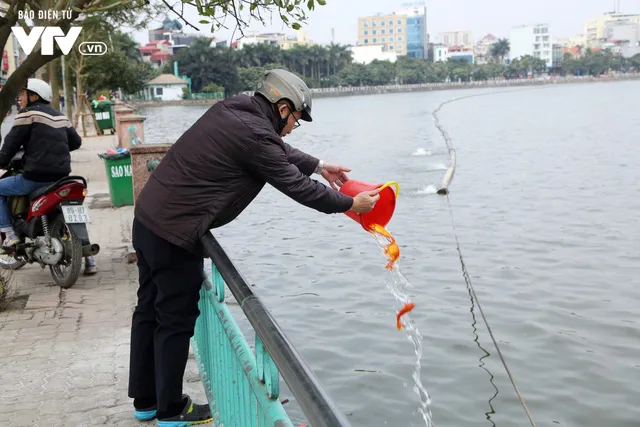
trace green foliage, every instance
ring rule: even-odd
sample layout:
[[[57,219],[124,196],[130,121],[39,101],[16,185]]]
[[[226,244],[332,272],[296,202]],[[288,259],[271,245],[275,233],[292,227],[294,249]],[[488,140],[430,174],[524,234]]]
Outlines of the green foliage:
[[[221,0],[182,0],[183,5],[195,6],[201,19],[199,24],[211,24],[211,32],[224,28],[229,29],[226,19],[231,19],[233,27],[239,29],[241,33],[247,28],[254,19],[264,26],[268,24],[273,15],[277,15],[285,25],[296,30],[300,29],[308,18],[308,12],[313,11],[317,5],[323,6],[327,4],[325,0],[241,0],[237,1]]]
[[[107,40],[108,52],[101,56],[87,56],[83,72],[86,76],[86,85],[93,93],[102,90],[113,90],[120,88],[126,93],[135,93],[142,89],[145,82],[155,77],[158,73],[151,64],[143,61],[136,42],[129,35],[117,30],[113,32],[108,30],[98,33],[101,39]]]
[[[569,53],[565,54],[563,64],[563,69],[567,74],[574,75],[585,75],[598,76],[610,70],[617,72],[627,72],[633,70],[640,71],[640,53],[631,58],[625,58],[608,50],[594,52],[590,49],[586,49],[582,55],[575,58]]]
[[[209,45],[210,41],[205,38],[200,38],[195,40],[191,47],[187,49],[181,49],[177,54],[175,60],[178,61],[180,75],[187,75],[192,81],[192,91],[195,93],[202,92],[202,89],[209,84],[213,83],[223,87],[230,93],[239,92],[237,67],[233,64],[233,53],[230,49],[218,47],[212,48]]]
[[[216,93],[225,92],[225,88],[214,83],[212,83],[202,88],[202,92],[207,93]]]
[[[506,56],[510,50],[510,43],[508,39],[498,39],[491,47],[490,54],[497,60],[501,63],[503,63]]]
[[[190,48],[179,51],[177,58],[180,74],[192,77],[193,93],[215,93],[224,90],[226,97],[242,91],[253,91],[266,70],[276,68],[288,69],[298,75],[311,87],[326,87],[401,84],[413,84],[458,81],[466,82],[510,78],[526,78],[527,74],[539,75],[547,72],[546,62],[538,58],[528,56],[515,60],[508,66],[496,62],[483,65],[470,64],[460,59],[451,59],[446,62],[430,62],[405,56],[398,57],[396,63],[376,60],[366,65],[352,62],[351,51],[345,46],[335,45],[325,46],[305,46],[297,45],[287,50],[282,50],[276,46],[262,44],[248,45],[238,50],[220,47],[211,48],[209,39],[201,38]],[[567,59],[564,70],[556,70],[563,74],[573,75],[583,68],[593,74],[610,69],[617,71],[640,70],[640,54],[634,59],[626,60],[620,56],[607,53],[595,53],[578,60]],[[164,72],[173,74],[173,64],[171,60],[164,68]]]

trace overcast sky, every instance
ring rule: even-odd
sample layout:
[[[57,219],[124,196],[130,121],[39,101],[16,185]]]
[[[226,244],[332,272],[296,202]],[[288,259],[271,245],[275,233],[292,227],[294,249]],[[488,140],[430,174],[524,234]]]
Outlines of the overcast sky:
[[[620,4],[620,11],[626,13],[640,13],[640,0],[541,0],[529,1],[507,0],[427,0],[427,30],[433,42],[439,32],[453,30],[471,30],[475,41],[490,32],[499,37],[507,37],[512,26],[527,24],[548,23],[554,36],[567,37],[582,33],[585,19],[592,18],[614,9],[614,2]],[[314,42],[324,44],[332,42],[331,28],[335,29],[335,43],[354,44],[357,38],[357,17],[380,13],[390,13],[402,8],[403,0],[326,0],[326,6],[319,6],[311,13],[308,22],[303,28]],[[185,6],[185,19],[202,30],[198,32],[185,25],[185,32],[225,39],[231,39],[231,31],[223,30],[216,34],[211,34],[209,26],[196,23],[200,20],[196,8]],[[251,26],[252,30],[264,32],[276,31],[294,34],[293,30],[285,28],[278,17],[274,17],[272,25],[265,27],[257,23]],[[140,44],[148,43],[148,36],[146,31],[132,33]],[[160,23],[150,22],[149,28],[158,27]],[[169,0],[170,4],[180,4],[180,0]],[[167,12],[170,18],[177,17],[173,12]],[[234,38],[240,37],[237,32]]]

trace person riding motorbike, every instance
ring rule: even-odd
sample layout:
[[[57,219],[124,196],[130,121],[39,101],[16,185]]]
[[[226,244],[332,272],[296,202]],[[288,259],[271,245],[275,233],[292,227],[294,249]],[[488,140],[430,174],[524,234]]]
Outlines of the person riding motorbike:
[[[18,97],[20,108],[14,120],[13,126],[7,135],[0,149],[0,168],[5,169],[20,149],[24,149],[23,163],[24,173],[0,179],[0,232],[4,232],[6,237],[1,248],[6,252],[19,243],[21,239],[15,233],[10,209],[6,197],[26,195],[44,186],[50,185],[71,173],[71,161],[70,152],[79,148],[83,144],[80,136],[65,115],[51,107],[52,90],[49,84],[42,80],[30,78]],[[85,260],[85,274],[95,274],[97,270],[93,256],[87,256]]]

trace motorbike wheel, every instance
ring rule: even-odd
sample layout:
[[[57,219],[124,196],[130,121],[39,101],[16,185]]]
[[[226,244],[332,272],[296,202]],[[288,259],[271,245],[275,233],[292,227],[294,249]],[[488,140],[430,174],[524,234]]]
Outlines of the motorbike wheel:
[[[0,260],[0,268],[4,269],[5,270],[14,270],[12,271],[18,270],[28,263],[24,260],[17,260],[14,258],[10,261]]]
[[[51,274],[56,284],[65,289],[72,287],[76,282],[79,276],[82,265],[82,246],[80,240],[65,222],[62,214],[58,214],[55,218],[50,227],[50,237],[59,239],[64,248],[64,254],[62,262],[65,262],[65,265],[58,264],[50,267]]]

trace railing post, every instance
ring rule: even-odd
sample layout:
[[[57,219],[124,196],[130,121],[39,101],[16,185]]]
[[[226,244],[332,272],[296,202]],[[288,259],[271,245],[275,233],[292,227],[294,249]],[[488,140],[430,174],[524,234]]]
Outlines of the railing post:
[[[132,173],[134,197],[134,204],[137,199],[144,186],[147,182],[151,173],[161,161],[173,144],[143,144],[135,145],[129,148],[132,160]]]
[[[121,103],[120,105],[116,104],[115,108],[114,109],[114,116],[116,124],[116,135],[118,139],[118,146],[120,145],[120,141],[119,136],[120,132],[119,128],[120,126],[119,122],[119,118],[126,115],[133,114],[134,110],[127,105]]]
[[[135,129],[135,132],[140,140],[144,141],[144,122],[146,117],[134,114],[129,114],[117,117],[118,147],[121,148],[125,148],[129,149],[131,147],[130,138],[131,140],[129,128],[134,125]]]

